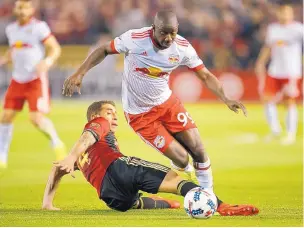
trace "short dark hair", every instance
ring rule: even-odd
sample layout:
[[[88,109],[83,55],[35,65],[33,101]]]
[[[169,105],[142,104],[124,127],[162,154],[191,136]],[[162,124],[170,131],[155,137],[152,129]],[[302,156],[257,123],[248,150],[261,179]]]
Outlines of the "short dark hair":
[[[107,100],[101,100],[103,101],[98,101],[94,102],[88,107],[87,112],[87,121],[90,121],[91,120],[91,116],[95,114],[98,114],[101,110],[103,105],[108,104],[110,104],[114,106],[115,108],[115,103],[113,101]]]

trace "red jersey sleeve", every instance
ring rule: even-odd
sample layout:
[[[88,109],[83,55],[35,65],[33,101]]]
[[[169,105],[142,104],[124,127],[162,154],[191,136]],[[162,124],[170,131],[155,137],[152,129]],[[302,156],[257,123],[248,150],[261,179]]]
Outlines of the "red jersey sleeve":
[[[101,117],[100,118],[96,118],[87,123],[84,128],[83,132],[88,131],[95,137],[96,141],[98,141],[110,131],[110,126],[109,122],[105,119]]]

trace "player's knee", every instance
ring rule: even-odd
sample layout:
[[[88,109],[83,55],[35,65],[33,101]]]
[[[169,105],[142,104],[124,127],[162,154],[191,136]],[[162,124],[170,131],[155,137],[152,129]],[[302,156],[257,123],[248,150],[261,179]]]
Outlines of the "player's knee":
[[[30,122],[36,127],[38,127],[40,124],[40,118],[37,116],[32,116],[31,114],[30,118]]]
[[[287,100],[286,98],[285,105],[287,108],[292,107],[296,105],[296,100],[293,98],[288,98]]]
[[[0,123],[3,124],[7,124],[12,123],[13,120],[15,115],[14,112],[7,111],[3,111],[0,117]]]

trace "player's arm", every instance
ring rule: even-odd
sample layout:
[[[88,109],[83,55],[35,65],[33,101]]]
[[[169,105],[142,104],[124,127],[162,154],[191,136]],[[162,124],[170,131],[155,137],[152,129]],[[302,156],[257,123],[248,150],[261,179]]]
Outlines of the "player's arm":
[[[10,62],[11,62],[11,49],[8,49],[4,54],[4,55],[0,57],[0,66],[7,64]]]
[[[43,201],[42,205],[42,209],[51,210],[60,210],[60,209],[53,206],[53,201],[55,194],[56,191],[59,185],[60,181],[63,176],[67,174],[67,172],[63,170],[62,170],[58,167],[54,166],[51,171],[49,175],[49,176],[44,193]]]
[[[201,79],[208,89],[210,90],[218,97],[233,111],[237,113],[238,113],[238,109],[241,109],[246,117],[247,113],[245,106],[240,102],[231,100],[227,98],[224,92],[224,90],[221,83],[220,82],[206,67],[204,67],[200,69],[195,71],[195,72],[199,79]]]
[[[131,37],[131,29],[120,36],[111,41],[100,46],[91,53],[81,65],[74,74],[67,78],[64,83],[62,93],[67,96],[72,96],[72,95],[76,89],[79,94],[81,94],[80,90],[83,78],[88,71],[95,66],[104,60],[107,55],[123,53],[127,53],[133,44]]]
[[[95,49],[86,59],[81,65],[78,69],[75,74],[79,75],[82,77],[92,68],[103,61],[107,55],[116,54],[118,53],[116,52],[114,52],[111,46],[111,42],[108,42],[104,44]]]
[[[92,145],[97,141],[93,133],[89,131],[85,131],[80,138],[73,147],[67,157],[63,161],[54,162],[54,166],[51,171],[45,190],[43,200],[42,208],[48,210],[58,210],[60,209],[53,206],[53,200],[61,179],[63,176],[69,173],[73,174],[75,167],[76,162],[80,155],[85,151]]]
[[[73,176],[74,167],[76,167],[74,165],[77,160],[81,155],[84,152],[97,141],[97,136],[96,138],[95,132],[87,130],[86,130],[75,144],[66,158],[61,161],[55,162],[54,163],[55,166],[66,172],[71,174]]]
[[[54,64],[61,54],[61,48],[58,42],[54,36],[51,36],[44,41],[43,42],[46,52],[45,58],[36,66],[36,69],[38,73],[44,73]]]
[[[82,80],[86,73],[92,68],[103,61],[106,57],[107,55],[116,54],[118,53],[112,50],[114,49],[111,46],[111,41],[100,46],[93,51],[85,60],[80,66],[75,73],[65,80],[63,87],[63,94],[69,96],[71,96],[76,88],[78,93],[81,94],[80,90],[81,86]]]

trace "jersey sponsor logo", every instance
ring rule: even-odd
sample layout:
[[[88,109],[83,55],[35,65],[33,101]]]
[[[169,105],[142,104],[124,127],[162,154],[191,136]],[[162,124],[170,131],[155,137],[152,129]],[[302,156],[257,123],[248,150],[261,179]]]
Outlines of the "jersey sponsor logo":
[[[164,147],[165,143],[165,138],[162,136],[158,135],[155,139],[154,142],[155,146],[159,149],[162,149],[160,148]]]
[[[92,128],[99,128],[100,126],[100,124],[94,122],[92,123],[91,123],[89,127]]]
[[[171,64],[175,64],[179,63],[179,55],[175,55],[174,54],[170,55],[168,59]]]
[[[148,56],[147,52],[145,51],[141,53],[141,55],[146,56]]]
[[[25,43],[24,43],[21,41],[17,41],[11,46],[14,48],[19,49],[24,48],[28,48],[32,47],[32,45]]]
[[[276,43],[277,46],[283,46],[287,45],[287,42],[283,40],[277,40]]]
[[[138,68],[135,68],[135,71],[140,72],[151,77],[156,77],[154,78],[163,77],[169,75],[169,73],[168,72],[164,72],[160,69],[156,67],[140,68],[136,67]]]

